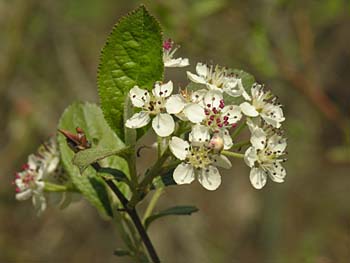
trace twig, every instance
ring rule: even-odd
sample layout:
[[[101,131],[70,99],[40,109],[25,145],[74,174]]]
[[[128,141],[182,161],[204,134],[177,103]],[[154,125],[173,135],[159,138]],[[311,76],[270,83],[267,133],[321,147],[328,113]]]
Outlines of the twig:
[[[114,183],[112,180],[104,177],[101,177],[117,197],[120,201],[123,207],[125,212],[129,215],[135,226],[144,244],[153,263],[160,263],[160,260],[148,235],[139,217],[135,207],[130,208],[128,199],[124,195]],[[67,142],[71,149],[75,152],[79,152],[79,145],[66,136]],[[95,162],[90,165],[98,172],[104,168],[99,165],[99,163]]]

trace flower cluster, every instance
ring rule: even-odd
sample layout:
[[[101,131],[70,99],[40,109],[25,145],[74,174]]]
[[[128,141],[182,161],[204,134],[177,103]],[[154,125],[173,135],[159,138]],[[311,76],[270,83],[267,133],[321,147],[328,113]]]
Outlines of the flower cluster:
[[[181,162],[174,171],[173,178],[177,184],[189,184],[196,178],[207,190],[216,190],[221,183],[221,177],[217,167],[231,169],[231,163],[225,155],[230,156],[230,149],[234,146],[233,133],[240,121],[242,125],[248,124],[251,136],[249,146],[243,157],[247,165],[251,168],[250,180],[255,189],[261,189],[266,183],[268,175],[275,182],[283,182],[286,172],[281,164],[285,159],[286,140],[281,129],[281,123],[285,120],[281,106],[274,95],[258,83],[244,87],[242,79],[231,70],[218,66],[211,66],[201,63],[196,64],[196,73],[187,72],[187,78],[193,83],[184,89],[180,89],[179,94],[173,94],[174,87],[172,81],[165,83],[159,82],[155,83],[152,92],[140,88],[136,86],[128,93],[133,105],[140,110],[127,120],[125,126],[131,128],[139,128],[145,126],[152,121],[152,128],[158,136],[167,138],[170,150]],[[163,59],[165,67],[180,67],[189,65],[188,59],[179,58],[174,60],[173,56],[177,48],[170,39],[163,43]],[[189,127],[186,132],[181,132],[180,127]]]
[[[32,198],[33,205],[39,214],[46,209],[46,200],[44,194],[43,195],[45,184],[43,179],[54,173],[59,163],[59,156],[57,148],[56,141],[51,139],[46,143],[41,146],[36,154],[31,154],[28,158],[28,162],[22,166],[22,171],[15,174],[15,178],[14,183],[16,186],[16,199],[21,201],[26,199]]]

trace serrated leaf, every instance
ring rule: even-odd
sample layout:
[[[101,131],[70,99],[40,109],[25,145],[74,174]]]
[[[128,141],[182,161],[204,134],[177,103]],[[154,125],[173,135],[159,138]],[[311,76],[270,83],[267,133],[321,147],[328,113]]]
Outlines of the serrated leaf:
[[[155,220],[165,216],[176,215],[190,215],[195,212],[199,211],[199,209],[197,207],[193,206],[175,206],[159,212],[148,217],[145,222],[145,228],[147,229],[154,220],[155,222]]]
[[[124,139],[123,128],[124,127],[123,112],[124,100],[131,88],[136,85],[150,90],[155,82],[163,79],[163,73],[164,69],[162,57],[162,40],[161,29],[155,18],[150,15],[143,5],[121,19],[114,27],[102,51],[100,61],[98,73],[98,82],[99,94],[104,115],[109,125],[117,134],[120,138]]]
[[[96,147],[114,149],[120,149],[126,146],[123,143],[118,137],[110,128],[104,119],[101,109],[97,105],[88,103],[74,103],[66,109],[60,119],[58,128],[74,132],[76,127],[82,128],[85,132],[89,141],[93,138],[98,138],[98,145],[93,145]],[[73,151],[69,148],[63,135],[59,134],[58,137],[58,141],[61,154],[62,162],[74,185],[90,203],[96,207],[102,216],[107,217],[112,216],[112,211],[108,194],[104,181],[97,175],[95,170],[91,167],[88,167],[81,176],[78,167],[73,164],[72,161],[74,155]],[[127,163],[121,157],[113,156],[100,161],[101,165],[111,167],[122,171],[128,175]],[[128,190],[126,186],[120,183],[119,188],[124,192]]]

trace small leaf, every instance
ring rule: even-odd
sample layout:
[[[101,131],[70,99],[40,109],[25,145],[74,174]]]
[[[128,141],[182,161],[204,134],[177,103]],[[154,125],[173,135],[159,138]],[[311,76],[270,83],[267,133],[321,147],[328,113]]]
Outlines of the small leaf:
[[[98,82],[99,94],[104,115],[109,125],[117,134],[120,138],[124,139],[123,129],[124,125],[123,114],[124,101],[130,89],[135,85],[150,90],[155,82],[163,80],[163,73],[164,69],[162,55],[162,39],[161,30],[159,24],[155,18],[149,14],[145,7],[141,6],[118,21],[107,40],[101,54],[98,75]]]
[[[118,181],[123,181],[128,183],[129,181],[126,175],[120,170],[107,167],[103,167],[97,172],[102,176],[106,178],[113,179],[114,179]]]
[[[81,172],[85,170],[89,165],[93,163],[108,157],[115,155],[121,156],[122,157],[128,152],[129,148],[125,147],[120,149],[110,149],[106,148],[93,147],[76,153],[73,159],[73,164],[79,167],[79,168]]]
[[[122,249],[117,249],[114,251],[114,255],[117,256],[121,257],[125,256],[129,256],[132,255],[130,251]]]
[[[190,215],[195,212],[199,211],[199,209],[194,206],[175,206],[159,212],[148,217],[145,222],[145,228],[147,229],[152,222],[157,219],[165,216],[176,215]]]
[[[97,105],[88,103],[74,103],[65,110],[59,122],[59,129],[62,129],[74,132],[76,127],[82,128],[85,132],[89,141],[93,138],[98,138],[98,143],[97,148],[105,148],[119,150],[125,147],[123,143],[118,137],[110,128],[104,119],[101,109]],[[90,203],[95,206],[103,217],[107,218],[113,216],[107,189],[103,179],[96,175],[96,171],[91,167],[87,168],[81,176],[78,167],[73,164],[72,161],[74,154],[67,144],[65,137],[61,133],[58,136],[58,141],[63,165],[75,186]],[[128,174],[127,162],[118,156],[110,156],[100,161],[102,166],[106,166],[123,171],[123,173]],[[119,188],[125,193],[129,189],[123,184],[118,184]]]

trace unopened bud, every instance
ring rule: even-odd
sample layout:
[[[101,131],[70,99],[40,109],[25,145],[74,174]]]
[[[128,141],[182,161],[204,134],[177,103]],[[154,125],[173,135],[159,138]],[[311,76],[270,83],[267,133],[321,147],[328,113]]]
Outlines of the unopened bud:
[[[222,151],[224,147],[224,143],[223,139],[219,136],[215,136],[210,140],[209,145],[214,151],[218,152]]]

